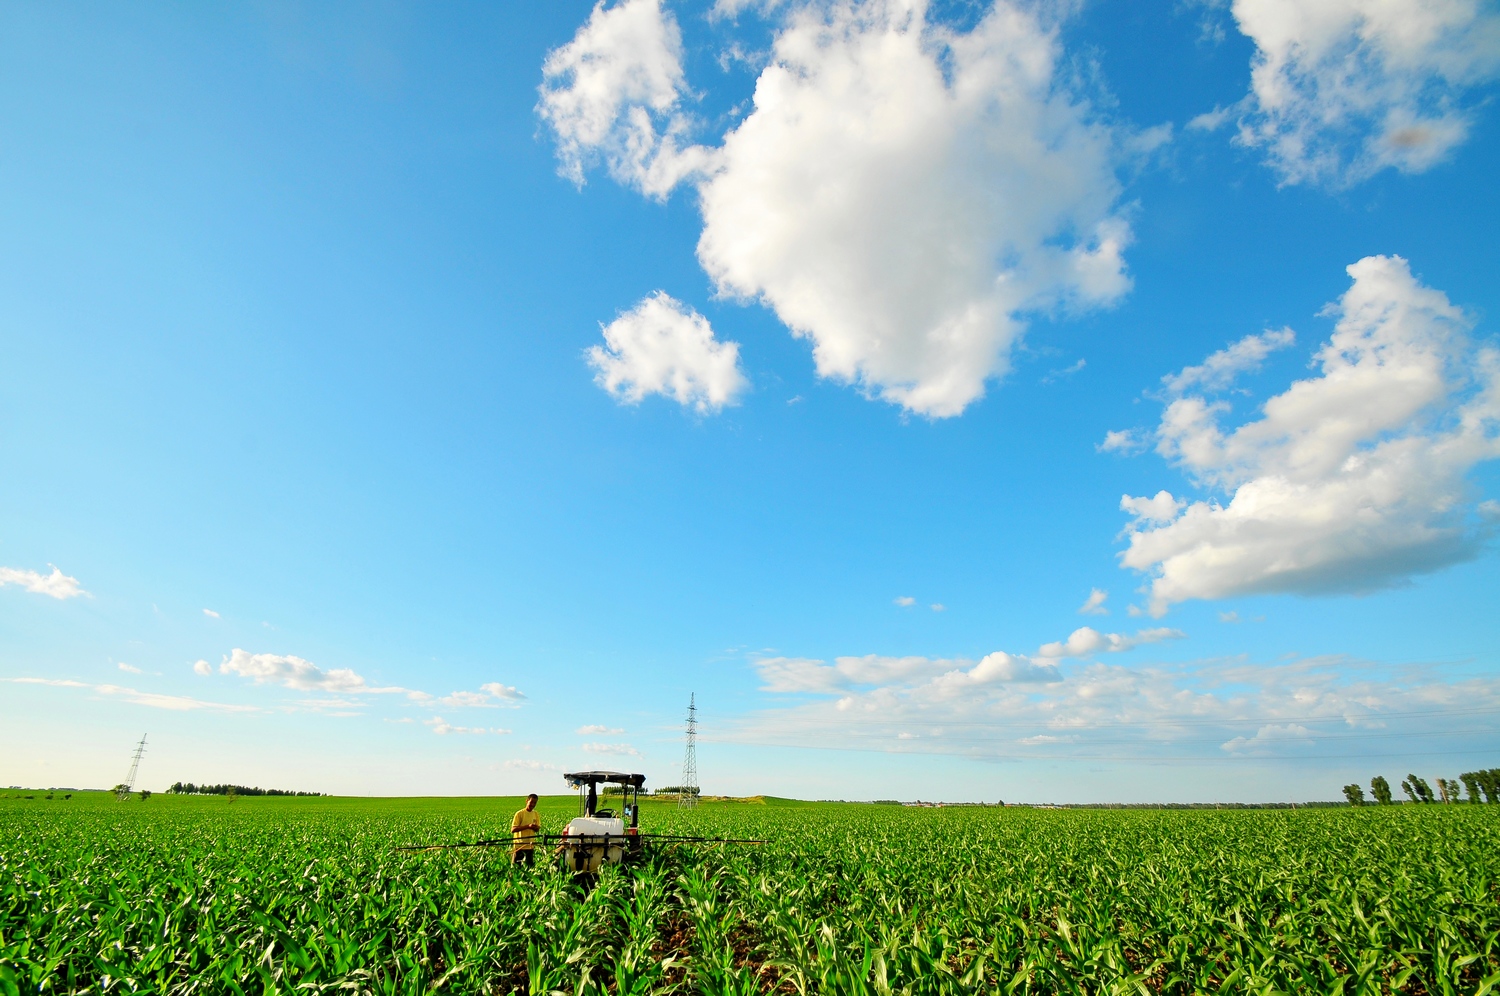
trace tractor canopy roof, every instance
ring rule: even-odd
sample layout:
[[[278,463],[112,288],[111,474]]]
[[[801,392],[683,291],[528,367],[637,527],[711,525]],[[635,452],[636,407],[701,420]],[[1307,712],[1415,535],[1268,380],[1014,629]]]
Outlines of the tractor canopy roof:
[[[607,783],[614,783],[633,786],[638,789],[644,784],[645,778],[644,774],[636,774],[613,771],[586,771],[574,773],[567,773],[563,776],[568,785],[575,788],[588,784]]]

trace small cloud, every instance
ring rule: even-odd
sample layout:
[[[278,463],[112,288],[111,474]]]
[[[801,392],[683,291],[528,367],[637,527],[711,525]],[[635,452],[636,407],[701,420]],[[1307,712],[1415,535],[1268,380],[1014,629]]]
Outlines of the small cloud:
[[[43,575],[36,571],[6,567],[0,567],[0,587],[10,584],[16,584],[28,591],[61,600],[88,594],[80,585],[76,578],[64,575],[56,566],[48,565],[53,568],[50,575]]]
[[[449,724],[441,717],[435,716],[423,722],[433,728],[433,732],[438,735],[459,734],[483,735],[487,734],[504,735],[512,733],[511,729],[497,728],[468,727]]]
[[[511,770],[538,771],[558,771],[562,770],[560,766],[530,759],[513,759],[503,762],[502,767]]]
[[[1093,588],[1085,602],[1077,611],[1079,614],[1098,615],[1108,614],[1108,610],[1103,606],[1108,596],[1107,590]]]
[[[596,371],[596,383],[622,404],[638,404],[649,394],[660,394],[705,415],[736,403],[749,385],[740,368],[737,342],[717,340],[707,318],[662,291],[656,291],[607,326],[601,325],[605,343],[586,350],[587,360]]]
[[[1185,500],[1177,499],[1168,491],[1162,489],[1153,497],[1133,497],[1126,495],[1121,497],[1120,508],[1136,517],[1137,522],[1162,523],[1171,523],[1187,504]]]
[[[220,613],[211,609],[205,608],[202,611],[204,615],[210,618],[216,619],[220,619]]]
[[[393,718],[387,718],[383,718],[383,722],[397,724],[410,724],[415,721],[409,717]]]
[[[1261,727],[1253,737],[1237,737],[1221,745],[1221,749],[1231,754],[1255,752],[1275,745],[1304,746],[1313,744],[1311,731],[1305,726],[1298,724],[1269,724]]]
[[[133,674],[144,674],[143,670],[124,662],[117,662],[117,668],[122,671]]]
[[[1223,126],[1235,113],[1235,106],[1225,107],[1215,105],[1214,110],[1197,115],[1187,123],[1186,129],[1211,132]]]
[[[632,756],[637,757],[644,756],[634,746],[627,743],[588,743],[581,745],[584,752],[620,756]]]
[[[443,705],[457,708],[474,707],[482,707],[493,708],[494,706],[488,695],[479,692],[463,691],[456,691],[438,700]]]
[[[919,739],[919,735],[908,732],[900,732],[897,736],[898,739],[903,740],[908,740]]]
[[[1270,353],[1292,346],[1295,342],[1295,332],[1288,327],[1247,336],[1212,354],[1200,365],[1188,367],[1177,373],[1164,376],[1161,381],[1169,392],[1180,394],[1196,386],[1208,391],[1221,391],[1229,388],[1239,374],[1258,370]]]
[[[575,732],[579,735],[617,735],[625,733],[625,729],[613,728],[600,724],[592,724],[579,727]]]
[[[916,602],[916,598],[909,596],[898,596],[893,600],[893,604],[902,607],[912,607]]]
[[[946,611],[946,607],[941,603],[933,603],[930,607],[933,612],[938,612],[940,613]]]
[[[1143,450],[1146,444],[1139,429],[1128,429],[1107,431],[1105,438],[1102,442],[1096,445],[1096,452],[1117,452],[1123,455],[1129,455]]]
[[[1225,611],[1218,613],[1218,617],[1221,622],[1232,624],[1242,622],[1236,611]]]
[[[787,406],[795,405],[804,401],[804,397],[799,394],[793,397],[786,402]]]
[[[207,676],[213,674],[213,669],[208,661],[200,659],[193,664],[193,668],[194,672],[200,675]]]
[[[480,686],[482,691],[495,698],[507,701],[518,701],[523,700],[527,697],[515,687],[506,685],[496,682],[490,682]]]
[[[1065,368],[1054,370],[1041,379],[1043,384],[1050,384],[1058,380],[1065,378],[1070,377],[1085,368],[1086,364],[1086,360],[1081,358],[1073,364]]]
[[[1178,630],[1164,627],[1142,630],[1131,636],[1114,633],[1103,633],[1090,627],[1082,627],[1071,633],[1067,640],[1045,644],[1038,650],[1038,656],[1047,659],[1055,659],[1086,656],[1098,652],[1122,652],[1138,646],[1160,642],[1164,640],[1185,638],[1185,634]]]
[[[1144,610],[1137,605],[1132,604],[1127,607],[1127,613],[1130,617],[1135,618],[1144,616],[1146,614]]]

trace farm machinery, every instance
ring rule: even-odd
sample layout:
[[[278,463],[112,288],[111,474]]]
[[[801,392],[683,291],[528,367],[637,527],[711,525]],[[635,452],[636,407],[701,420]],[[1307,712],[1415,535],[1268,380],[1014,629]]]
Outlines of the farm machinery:
[[[523,838],[538,848],[551,847],[560,858],[563,867],[584,882],[592,882],[604,864],[628,864],[640,860],[650,847],[679,845],[762,844],[764,840],[640,832],[640,792],[645,782],[644,774],[597,770],[564,774],[565,783],[578,793],[579,811],[559,833],[536,833]],[[512,847],[522,839],[520,835],[499,838],[428,845],[411,845],[398,850],[424,850],[477,847]],[[607,803],[610,787],[617,787],[620,802],[618,812],[613,806],[600,807],[601,785],[605,791]]]

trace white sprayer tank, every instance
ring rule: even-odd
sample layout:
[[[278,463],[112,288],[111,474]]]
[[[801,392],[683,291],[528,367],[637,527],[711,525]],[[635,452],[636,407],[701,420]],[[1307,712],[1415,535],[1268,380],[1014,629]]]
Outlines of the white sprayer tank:
[[[625,820],[617,818],[580,816],[570,821],[564,831],[563,854],[567,867],[574,872],[596,873],[604,862],[618,863],[623,859],[626,840]]]

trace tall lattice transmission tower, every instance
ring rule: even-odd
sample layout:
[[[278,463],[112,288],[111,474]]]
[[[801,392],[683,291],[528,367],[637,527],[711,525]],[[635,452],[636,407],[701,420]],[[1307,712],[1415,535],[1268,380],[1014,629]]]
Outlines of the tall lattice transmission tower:
[[[124,801],[131,795],[141,759],[145,751],[146,741],[146,735],[144,733],[133,752],[129,771],[125,780],[116,790],[117,800]]]
[[[679,791],[679,803],[683,808],[696,806],[699,794],[698,776],[696,757],[696,737],[697,729],[695,693],[691,693],[687,719],[686,742],[682,774]]]

